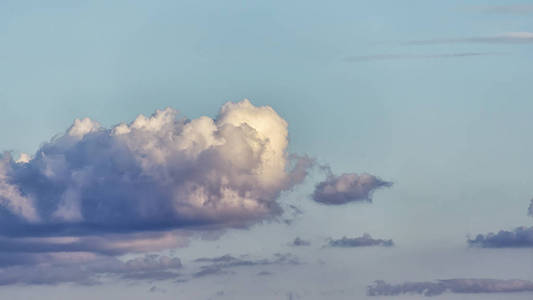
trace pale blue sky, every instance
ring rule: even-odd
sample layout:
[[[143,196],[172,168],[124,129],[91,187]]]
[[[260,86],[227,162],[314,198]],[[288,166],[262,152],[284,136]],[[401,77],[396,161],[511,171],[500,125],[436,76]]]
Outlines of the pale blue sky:
[[[364,252],[369,261],[356,259],[346,271],[339,266],[337,254],[322,250],[303,250],[310,261],[331,259],[330,278],[344,278],[343,271],[362,287],[378,278],[399,282],[404,278],[421,281],[444,278],[481,277],[533,279],[531,251],[467,249],[466,235],[533,225],[525,210],[533,194],[532,84],[533,68],[533,38],[516,41],[476,40],[483,38],[497,38],[512,32],[533,32],[533,13],[486,12],[488,7],[517,4],[533,5],[532,1],[339,1],[308,1],[68,1],[1,1],[0,10],[0,150],[34,153],[39,145],[69,127],[74,119],[89,116],[107,127],[170,106],[191,118],[206,115],[214,117],[222,103],[248,98],[256,105],[271,105],[289,124],[290,152],[307,154],[331,165],[334,172],[369,172],[396,183],[392,188],[376,192],[373,203],[326,208],[312,202],[307,196],[322,176],[317,171],[304,184],[282,198],[303,208],[304,214],[294,225],[264,224],[248,231],[233,231],[216,241],[193,241],[189,248],[175,250],[178,257],[210,256],[231,253],[238,254],[289,251],[283,246],[297,235],[312,239],[316,249],[326,237],[354,236],[367,232],[378,237],[393,238],[398,248]],[[49,299],[93,289],[85,287],[9,287],[1,288],[15,297],[35,297],[41,289]],[[357,269],[371,269],[381,255],[406,260],[391,272],[358,274]],[[186,299],[209,281],[199,281],[183,287],[164,286],[167,292],[158,296],[174,300],[173,289],[180,289]],[[456,272],[437,268],[438,262],[475,261],[472,266],[459,265]],[[312,277],[313,286],[324,283],[322,290],[350,288],[348,279],[331,285]],[[418,254],[432,262],[430,270],[418,266],[405,271],[403,264],[417,264]],[[121,298],[130,293],[110,286],[95,288]],[[297,280],[294,289],[304,296],[305,281]],[[257,246],[257,235],[270,246]],[[244,291],[231,297],[247,299]],[[232,279],[224,279],[224,284],[231,287]],[[439,57],[476,53],[472,56]],[[384,54],[389,59],[373,59]],[[384,266],[375,266],[380,270],[390,270]],[[411,41],[434,41],[419,44]]]

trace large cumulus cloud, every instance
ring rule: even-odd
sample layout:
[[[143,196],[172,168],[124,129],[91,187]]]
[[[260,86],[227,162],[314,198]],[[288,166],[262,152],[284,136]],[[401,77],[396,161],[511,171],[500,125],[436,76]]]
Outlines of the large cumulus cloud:
[[[207,117],[190,120],[177,117],[177,112],[170,108],[159,110],[150,117],[140,116],[130,124],[121,124],[106,130],[90,119],[77,120],[66,134],[43,145],[29,162],[16,162],[8,155],[3,155],[0,167],[0,202],[4,215],[25,225],[28,231],[35,227],[45,231],[53,231],[67,227],[71,230],[99,230],[108,231],[201,225],[230,226],[263,219],[281,213],[276,199],[282,190],[287,190],[305,177],[305,164],[297,163],[298,168],[290,170],[287,150],[287,123],[271,107],[256,107],[246,100],[238,103],[226,103],[215,120]]]
[[[108,129],[88,118],[79,119],[63,134],[44,144],[31,156],[25,154],[16,160],[7,152],[0,156],[0,258],[0,267],[12,267],[49,263],[51,256],[62,257],[74,254],[94,259],[136,252],[141,253],[182,246],[191,232],[247,226],[282,214],[282,206],[277,200],[280,193],[303,181],[313,163],[311,159],[288,153],[288,123],[269,106],[257,107],[246,100],[236,103],[225,103],[215,118],[205,117],[190,119],[182,117],[172,108],[157,111],[150,117],[140,115],[130,123],[122,123]]]

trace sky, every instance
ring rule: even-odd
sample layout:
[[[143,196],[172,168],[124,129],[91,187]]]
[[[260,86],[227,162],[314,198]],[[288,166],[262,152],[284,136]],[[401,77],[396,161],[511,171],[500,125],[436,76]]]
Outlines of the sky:
[[[427,299],[531,299],[533,292],[533,179],[530,175],[533,162],[531,79],[533,75],[533,1],[523,1],[319,1],[4,1],[0,5],[0,291],[10,299]]]

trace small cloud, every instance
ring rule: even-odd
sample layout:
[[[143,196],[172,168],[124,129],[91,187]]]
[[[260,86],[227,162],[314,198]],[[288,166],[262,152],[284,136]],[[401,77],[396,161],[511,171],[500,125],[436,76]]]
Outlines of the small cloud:
[[[202,277],[210,275],[221,275],[234,273],[228,270],[230,269],[240,267],[267,266],[265,265],[296,265],[300,264],[298,258],[292,254],[288,253],[284,254],[276,253],[272,259],[248,259],[243,256],[240,259],[228,254],[219,257],[207,258],[199,258],[195,260],[195,262],[202,263],[210,263],[201,267],[199,271],[193,274],[194,277]]]
[[[316,185],[312,197],[314,201],[324,204],[333,205],[339,205],[351,202],[372,202],[372,193],[379,188],[387,187],[391,187],[394,183],[385,181],[373,175],[364,173],[360,175],[353,173],[348,173],[337,176],[331,173],[329,167],[323,167],[328,174],[326,179]]]
[[[381,239],[373,239],[370,235],[365,233],[363,236],[359,237],[351,238],[343,237],[340,239],[331,239],[328,244],[331,247],[349,248],[374,246],[391,247],[394,245],[392,239],[387,240]]]
[[[260,272],[259,272],[255,275],[262,276],[268,276],[273,275],[273,273],[268,271],[262,271]]]
[[[296,237],[290,244],[292,246],[310,246],[311,244],[311,242],[306,240],[301,239],[300,237]]]
[[[533,199],[532,199],[528,208],[528,215],[532,217],[533,217]]]
[[[472,246],[475,246],[485,248],[533,248],[533,227],[519,227],[511,231],[502,230],[496,233],[478,234],[474,239],[468,239],[468,243]]]
[[[533,282],[524,280],[513,279],[509,280],[489,279],[449,279],[447,280],[439,280],[435,282],[408,282],[400,284],[390,284],[380,280],[374,282],[374,284],[367,287],[367,294],[370,296],[396,296],[404,294],[420,294],[426,296],[436,296],[447,292],[451,293],[466,294],[493,293],[533,292]]]
[[[160,288],[156,286],[152,286],[149,290],[149,292],[154,293],[166,293],[166,289]]]

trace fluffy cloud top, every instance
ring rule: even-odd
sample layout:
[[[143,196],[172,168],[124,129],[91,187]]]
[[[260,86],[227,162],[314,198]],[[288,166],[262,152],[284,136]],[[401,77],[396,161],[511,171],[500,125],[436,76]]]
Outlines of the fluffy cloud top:
[[[339,176],[334,175],[328,171],[329,174],[325,181],[318,183],[315,188],[312,198],[317,202],[325,204],[337,205],[349,203],[349,202],[372,201],[372,194],[376,189],[393,186],[391,182],[384,181],[377,177],[369,174],[363,174],[359,175],[354,173],[343,174]]]
[[[533,292],[533,282],[524,280],[510,279],[512,280],[484,279],[451,279],[447,280],[440,280],[436,282],[410,282],[397,285],[389,284],[383,281],[377,281],[366,289],[369,296],[396,296],[402,294],[422,294],[426,296],[435,296],[440,295],[446,292],[467,294],[470,293],[502,293],[525,292]]]
[[[330,247],[336,247],[351,248],[358,247],[377,246],[390,247],[394,245],[393,241],[391,239],[387,240],[381,239],[373,239],[370,235],[365,233],[363,236],[359,237],[351,238],[343,237],[340,239],[332,239],[328,242]]]

